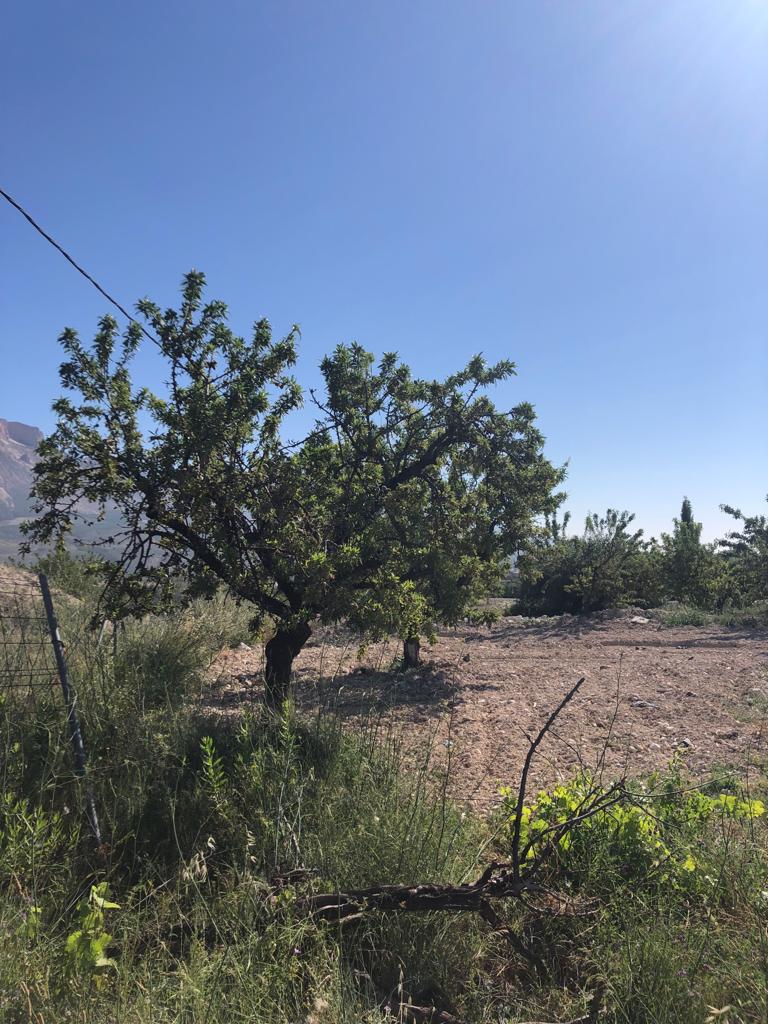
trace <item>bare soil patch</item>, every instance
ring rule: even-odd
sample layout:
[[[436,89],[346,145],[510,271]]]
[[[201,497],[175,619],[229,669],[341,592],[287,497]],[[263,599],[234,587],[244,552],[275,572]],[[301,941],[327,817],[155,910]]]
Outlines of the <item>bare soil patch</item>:
[[[664,627],[655,621],[633,622],[631,614],[585,620],[539,620],[526,624],[507,618],[490,628],[462,627],[441,633],[434,647],[425,647],[423,669],[402,675],[389,670],[400,649],[396,641],[373,645],[358,658],[357,641],[342,631],[324,630],[315,636],[297,661],[296,700],[306,713],[322,707],[335,711],[351,727],[373,714],[402,731],[415,754],[431,742],[440,757],[451,758],[456,795],[485,810],[497,802],[499,784],[515,783],[528,745],[526,734],[534,734],[568,689],[581,676],[587,677],[579,696],[564,713],[553,736],[547,738],[535,771],[534,784],[550,783],[573,772],[582,763],[604,770],[608,776],[642,774],[663,766],[679,751],[697,777],[723,765],[743,771],[765,763],[768,738],[768,633],[719,627]],[[207,704],[223,713],[236,712],[248,698],[259,698],[262,651],[243,649],[221,653]]]

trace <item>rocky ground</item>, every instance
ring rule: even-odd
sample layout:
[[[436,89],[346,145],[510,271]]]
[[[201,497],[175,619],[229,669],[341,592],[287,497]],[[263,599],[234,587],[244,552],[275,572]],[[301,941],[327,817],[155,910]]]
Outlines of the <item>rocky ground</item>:
[[[745,771],[765,763],[768,735],[768,633],[719,627],[667,627],[637,614],[606,615],[586,620],[520,620],[507,617],[491,628],[464,627],[442,632],[434,646],[425,648],[422,669],[403,675],[389,670],[399,651],[395,641],[373,645],[359,657],[355,639],[327,629],[314,637],[297,662],[296,702],[305,712],[327,707],[354,728],[372,715],[400,730],[415,753],[431,742],[440,758],[450,757],[456,794],[484,810],[498,801],[498,785],[516,781],[528,744],[527,736],[535,732],[577,679],[586,678],[580,692],[543,746],[534,773],[534,783],[551,782],[582,764],[602,767],[608,775],[643,773],[666,764],[678,752],[697,776],[726,765]],[[243,648],[223,653],[217,663],[207,704],[221,713],[236,713],[246,700],[259,698],[262,651]]]

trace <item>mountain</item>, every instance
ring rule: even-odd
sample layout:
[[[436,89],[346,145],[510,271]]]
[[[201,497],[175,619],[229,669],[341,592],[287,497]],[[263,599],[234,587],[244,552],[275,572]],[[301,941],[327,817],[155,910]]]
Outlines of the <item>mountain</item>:
[[[36,448],[45,435],[36,427],[0,418],[0,561],[18,557],[20,544],[23,538],[19,528],[20,524],[31,515],[31,502],[29,496],[33,481],[33,468],[37,460]],[[94,522],[98,509],[86,502],[76,506],[81,514],[80,520],[75,523],[67,543],[76,550],[99,539],[111,536],[120,529],[120,520],[116,510],[109,505],[101,522]],[[115,555],[111,547],[101,546],[100,553],[107,557]]]
[[[32,470],[37,458],[36,449],[44,434],[36,427],[0,418],[0,559],[17,556],[21,537],[18,526],[29,514],[31,510],[29,495],[33,480]]]
[[[32,469],[36,461],[36,447],[43,438],[43,434],[38,428],[21,423],[0,418],[0,523],[25,517],[30,511],[29,491],[32,485]]]

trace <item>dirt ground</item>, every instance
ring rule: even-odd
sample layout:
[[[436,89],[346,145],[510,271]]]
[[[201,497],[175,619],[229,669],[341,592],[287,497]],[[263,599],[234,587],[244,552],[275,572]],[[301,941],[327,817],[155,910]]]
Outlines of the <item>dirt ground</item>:
[[[664,627],[657,621],[634,621],[631,613],[613,617],[607,614],[584,621],[502,619],[493,628],[462,627],[441,632],[434,647],[424,647],[422,669],[402,675],[389,670],[400,649],[394,640],[372,646],[358,659],[357,640],[327,629],[314,637],[296,662],[296,699],[301,710],[331,709],[353,728],[372,713],[395,727],[416,754],[431,740],[437,756],[450,758],[455,795],[485,811],[498,802],[499,784],[515,784],[528,746],[526,735],[535,734],[568,689],[583,675],[583,686],[542,746],[532,775],[534,784],[550,783],[583,765],[603,767],[607,777],[644,773],[666,764],[679,751],[697,778],[722,765],[746,771],[765,764],[768,745],[768,633],[717,627]],[[246,700],[260,698],[261,650],[241,648],[219,656],[207,704],[222,713],[236,713]]]

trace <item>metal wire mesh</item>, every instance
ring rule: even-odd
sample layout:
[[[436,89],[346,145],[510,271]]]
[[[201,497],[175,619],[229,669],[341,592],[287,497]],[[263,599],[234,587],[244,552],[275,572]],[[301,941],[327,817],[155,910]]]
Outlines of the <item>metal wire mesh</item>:
[[[48,695],[55,695],[59,683],[46,613],[38,580],[34,577],[5,567],[0,567],[0,695],[8,704],[29,705]]]
[[[17,720],[32,722],[41,702],[58,704],[66,721],[74,758],[75,774],[81,778],[85,777],[86,759],[74,693],[71,688],[63,645],[59,634],[53,599],[45,576],[37,578],[8,567],[0,566],[0,701],[5,711]],[[97,842],[101,844],[101,833],[92,792],[86,780],[84,792],[86,815]]]

